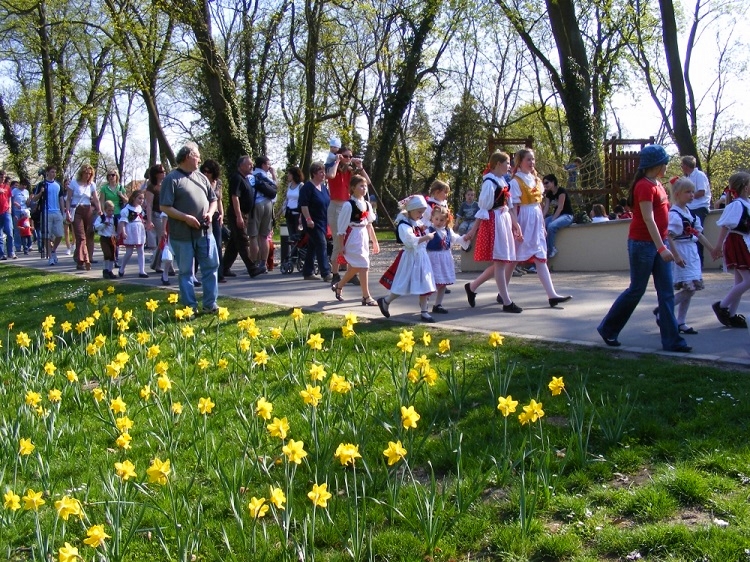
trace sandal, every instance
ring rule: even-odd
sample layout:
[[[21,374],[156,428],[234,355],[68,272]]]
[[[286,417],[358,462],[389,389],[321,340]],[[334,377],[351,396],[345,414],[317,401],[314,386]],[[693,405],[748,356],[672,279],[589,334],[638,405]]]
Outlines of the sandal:
[[[685,324],[681,324],[678,328],[679,333],[682,334],[695,335],[699,333],[694,329],[695,328],[690,327]]]
[[[339,285],[335,283],[331,285],[331,290],[335,293],[335,297],[338,301],[342,301],[344,300],[342,296],[342,289],[338,286]]]
[[[366,297],[362,297],[362,306],[378,306],[378,304],[376,300],[375,300],[370,296]]]

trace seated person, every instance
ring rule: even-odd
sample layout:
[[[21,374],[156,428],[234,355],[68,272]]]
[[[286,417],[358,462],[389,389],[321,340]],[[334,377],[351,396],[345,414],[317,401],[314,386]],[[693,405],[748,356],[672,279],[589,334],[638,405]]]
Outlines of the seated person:
[[[618,203],[620,207],[624,210],[618,213],[618,219],[633,219],[633,214],[630,208],[627,203],[627,198],[621,198]],[[617,207],[615,210],[617,211]]]
[[[545,226],[547,234],[546,238],[548,258],[553,258],[557,253],[557,249],[555,245],[556,235],[559,230],[569,227],[574,221],[573,211],[570,199],[567,195],[566,189],[559,186],[557,177],[553,174],[544,175],[542,182],[545,189],[543,207],[543,212],[545,215]]]
[[[475,192],[470,188],[465,194],[465,200],[459,208],[457,213],[457,217],[459,221],[458,234],[463,235],[469,231],[473,225],[475,220],[475,216],[479,209],[478,203],[475,199]]]
[[[590,215],[593,223],[609,222],[609,220],[603,204],[594,204],[591,211]]]

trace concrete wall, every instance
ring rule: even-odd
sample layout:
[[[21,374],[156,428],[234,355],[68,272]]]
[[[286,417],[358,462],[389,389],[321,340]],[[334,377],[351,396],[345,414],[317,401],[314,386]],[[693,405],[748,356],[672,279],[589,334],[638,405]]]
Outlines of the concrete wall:
[[[626,219],[604,223],[573,225],[558,232],[556,243],[558,254],[549,261],[551,270],[559,272],[574,271],[627,271],[629,267],[627,248],[627,237],[631,219]],[[482,271],[491,262],[475,262],[473,250],[461,253],[461,271],[466,272]],[[721,214],[721,210],[710,211],[704,227],[704,234],[712,244],[717,240],[719,229],[715,224]],[[707,250],[704,255],[705,260],[704,267],[714,269],[720,267],[721,260],[713,262]]]

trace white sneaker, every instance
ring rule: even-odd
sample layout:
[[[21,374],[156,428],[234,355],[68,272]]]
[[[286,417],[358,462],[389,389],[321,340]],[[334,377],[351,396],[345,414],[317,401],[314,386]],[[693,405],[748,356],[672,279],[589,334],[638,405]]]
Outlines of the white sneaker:
[[[72,252],[70,248],[69,247],[66,251],[66,256],[68,256],[72,255]]]
[[[548,258],[552,258],[556,256],[558,252],[557,248],[554,248],[549,252],[548,257]]]

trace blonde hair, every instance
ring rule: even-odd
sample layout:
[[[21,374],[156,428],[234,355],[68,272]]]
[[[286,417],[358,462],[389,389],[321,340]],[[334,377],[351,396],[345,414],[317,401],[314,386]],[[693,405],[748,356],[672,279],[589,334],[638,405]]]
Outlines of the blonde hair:
[[[437,192],[450,192],[450,187],[447,183],[440,180],[436,180],[429,186],[429,195],[431,196]]]
[[[103,204],[103,209],[106,211],[110,210],[114,211],[115,207],[113,202],[110,200],[105,200]]]
[[[493,153],[490,158],[488,166],[490,171],[495,168],[499,164],[505,163],[510,160],[510,156],[506,153],[498,150]]]
[[[86,163],[80,167],[76,177],[76,182],[80,182],[84,180],[84,176],[87,172],[91,172],[91,181],[93,181],[94,169],[90,164]]]
[[[450,208],[439,205],[435,205],[431,211],[431,219],[437,216],[441,216],[446,218],[446,226],[452,227],[453,221],[452,214],[449,209]]]
[[[679,193],[689,190],[687,189],[695,189],[695,185],[689,178],[685,177],[680,177],[672,184],[671,191],[671,199],[674,204],[676,197]]]

